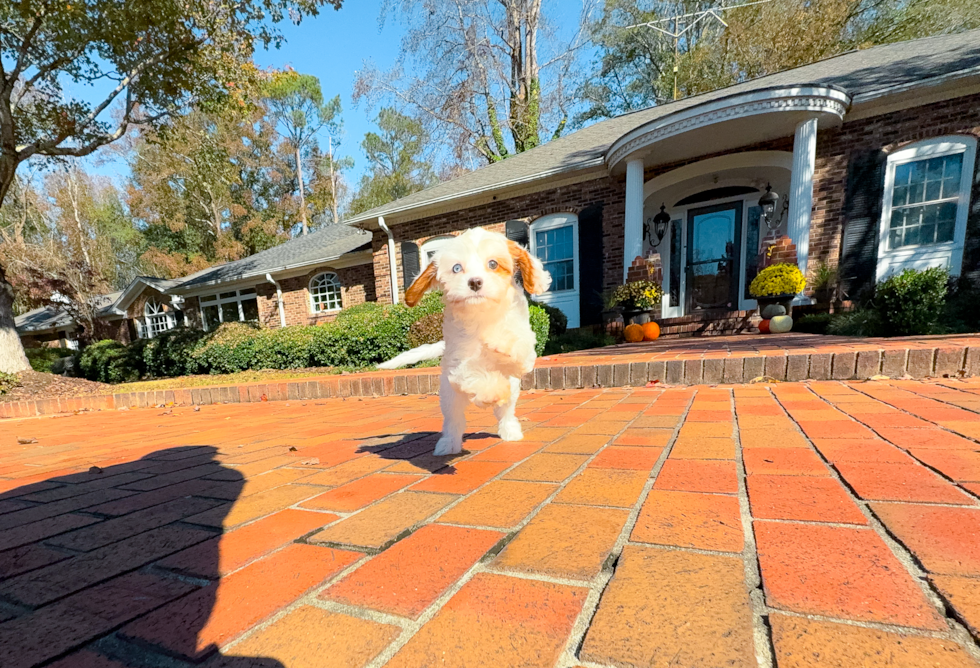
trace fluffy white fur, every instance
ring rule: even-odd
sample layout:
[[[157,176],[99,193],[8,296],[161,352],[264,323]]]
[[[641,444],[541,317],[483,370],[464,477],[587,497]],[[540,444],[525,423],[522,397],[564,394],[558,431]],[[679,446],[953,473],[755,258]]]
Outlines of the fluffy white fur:
[[[539,260],[501,234],[475,228],[464,233],[442,247],[423,272],[406,291],[406,303],[413,307],[428,289],[441,289],[445,305],[443,331],[444,341],[407,351],[379,367],[394,368],[442,355],[440,401],[444,422],[441,436],[434,451],[435,455],[452,455],[461,452],[467,405],[492,406],[498,422],[498,433],[504,441],[519,441],[524,437],[515,413],[522,375],[532,370],[536,359],[534,334],[530,326],[528,305],[517,279],[518,272],[524,289],[533,294],[544,293],[550,285],[552,279]]]

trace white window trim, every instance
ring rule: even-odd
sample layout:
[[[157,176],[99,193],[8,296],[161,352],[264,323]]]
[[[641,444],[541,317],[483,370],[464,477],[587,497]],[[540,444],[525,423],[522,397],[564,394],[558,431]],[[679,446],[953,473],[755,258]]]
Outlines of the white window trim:
[[[917,142],[889,155],[886,164],[882,211],[879,227],[876,280],[881,280],[908,268],[922,269],[939,266],[946,267],[951,275],[958,276],[961,272],[967,222],[978,141],[972,137],[955,135],[941,137]],[[891,216],[895,172],[898,165],[929,158],[949,156],[963,153],[963,162],[953,241],[926,245],[906,246],[893,250],[886,248]]]
[[[199,310],[203,329],[208,332],[207,322],[204,316],[204,308],[207,306],[218,306],[218,312],[219,324],[223,324],[223,310],[220,305],[233,302],[237,303],[239,318],[236,322],[246,322],[242,305],[242,300],[258,299],[257,290],[254,288],[243,288],[236,290],[224,290],[223,292],[234,292],[236,296],[223,298],[220,297],[221,292],[203,296],[199,296]],[[247,294],[241,294],[247,289]]]
[[[173,311],[165,311],[162,304],[154,299],[150,299],[144,304],[143,317],[136,319],[137,334],[137,338],[154,338],[157,334],[174,329],[176,326],[176,319]],[[158,332],[156,332],[155,321],[160,321],[164,327]]]
[[[453,235],[442,235],[430,239],[423,243],[420,248],[420,269],[424,269],[429,264],[429,260],[428,256],[430,252],[436,252],[442,248],[445,244],[455,238]]]
[[[558,294],[580,291],[579,251],[578,220],[574,214],[552,214],[538,219],[529,226],[529,249],[532,254],[537,256],[536,240],[535,236],[536,232],[546,231],[571,225],[573,230],[573,268],[574,286],[571,290],[551,291],[545,294]]]
[[[308,284],[309,302],[311,313],[315,315],[335,313],[343,309],[343,295],[342,290],[343,286],[339,276],[335,271],[325,271],[318,273],[311,278]],[[313,282],[325,276],[332,276],[337,289],[337,300],[340,304],[335,308],[318,309],[313,292]]]

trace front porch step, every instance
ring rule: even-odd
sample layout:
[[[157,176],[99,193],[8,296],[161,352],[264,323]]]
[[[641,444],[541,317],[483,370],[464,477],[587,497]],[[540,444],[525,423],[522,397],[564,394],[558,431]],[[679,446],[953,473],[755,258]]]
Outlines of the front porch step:
[[[661,330],[661,338],[669,339],[693,337],[731,335],[758,332],[758,325],[760,318],[755,310],[747,311],[706,311],[678,317],[657,320]]]

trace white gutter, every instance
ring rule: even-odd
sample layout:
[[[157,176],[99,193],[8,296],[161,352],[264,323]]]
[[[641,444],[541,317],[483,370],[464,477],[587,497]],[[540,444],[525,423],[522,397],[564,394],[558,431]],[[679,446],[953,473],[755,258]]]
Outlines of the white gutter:
[[[267,273],[265,277],[267,281],[275,286],[276,288],[278,307],[281,327],[285,328],[287,326],[283,303],[282,292],[280,285],[272,277],[270,273]]]
[[[383,216],[378,216],[378,223],[380,228],[386,233],[388,238],[387,245],[389,261],[390,282],[392,294],[392,304],[398,304],[397,264],[395,254],[395,243],[393,234],[385,223]]]

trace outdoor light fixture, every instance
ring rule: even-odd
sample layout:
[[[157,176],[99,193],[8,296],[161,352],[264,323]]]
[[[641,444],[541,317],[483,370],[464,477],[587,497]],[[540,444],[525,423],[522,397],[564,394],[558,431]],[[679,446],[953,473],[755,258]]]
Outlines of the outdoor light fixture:
[[[758,204],[762,209],[764,221],[769,231],[779,229],[784,215],[788,209],[788,200],[785,201],[779,215],[778,219],[774,219],[775,210],[778,204],[779,198],[778,194],[772,191],[771,184],[767,184],[766,191],[764,195],[760,198]]]
[[[660,212],[651,219],[648,218],[644,225],[644,238],[649,238],[652,246],[657,247],[662,241],[671,218],[669,214],[665,210],[665,203],[660,208]],[[654,233],[657,237],[656,243],[653,240]],[[651,233],[651,223],[653,227],[653,233]]]

